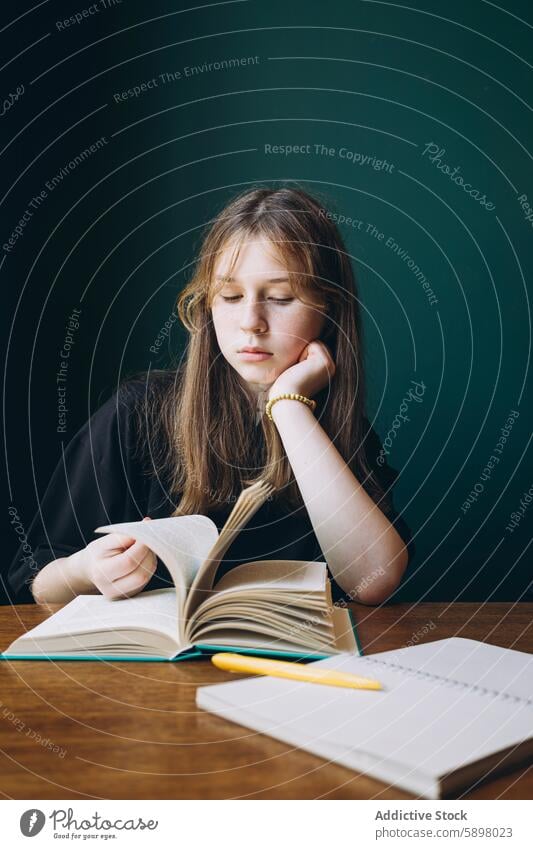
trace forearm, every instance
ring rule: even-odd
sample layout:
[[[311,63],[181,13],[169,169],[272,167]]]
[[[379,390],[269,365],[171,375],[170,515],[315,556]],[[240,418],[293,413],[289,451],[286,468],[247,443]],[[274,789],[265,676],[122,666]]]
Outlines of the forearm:
[[[93,594],[99,591],[87,577],[84,570],[82,556],[83,550],[70,556],[57,559],[45,565],[37,574],[30,587],[35,600],[39,604],[61,604],[69,601],[79,594]]]
[[[272,415],[303,498],[316,535],[331,572],[339,586],[353,598],[368,604],[379,604],[396,588],[407,565],[407,551],[402,539],[383,513],[367,494],[309,408],[300,402],[286,399],[275,402],[271,409]]]

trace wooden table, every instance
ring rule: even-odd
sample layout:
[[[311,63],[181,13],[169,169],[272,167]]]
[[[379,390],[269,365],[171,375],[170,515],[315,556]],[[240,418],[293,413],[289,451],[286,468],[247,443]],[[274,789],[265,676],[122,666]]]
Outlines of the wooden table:
[[[0,661],[0,789],[4,798],[21,799],[265,798],[408,799],[416,797],[195,708],[196,685],[235,680],[235,675],[218,670],[204,660],[175,663]],[[461,636],[533,653],[533,603],[455,604],[425,603],[416,605],[404,604],[375,608],[354,604],[353,609],[364,654],[402,647],[409,643]],[[524,768],[480,785],[463,799],[531,799],[533,795],[533,768]],[[0,608],[0,647],[4,650],[15,637],[44,619],[49,613],[35,604]]]

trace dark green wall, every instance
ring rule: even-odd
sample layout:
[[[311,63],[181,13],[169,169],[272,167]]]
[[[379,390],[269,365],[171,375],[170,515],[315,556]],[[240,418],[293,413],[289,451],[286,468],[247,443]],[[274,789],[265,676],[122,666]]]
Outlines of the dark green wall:
[[[3,97],[25,88],[2,117],[2,242],[4,246],[26,210],[34,212],[10,252],[2,248],[0,272],[9,307],[3,348],[7,359],[4,387],[9,481],[5,487],[6,508],[14,504],[27,527],[62,447],[127,372],[169,363],[169,349],[179,354],[184,340],[177,326],[157,357],[149,350],[173,308],[176,293],[185,281],[206,223],[235,192],[249,185],[295,182],[320,195],[328,209],[353,221],[340,226],[356,268],[364,314],[369,410],[384,441],[392,428],[389,462],[401,472],[394,497],[416,535],[417,553],[397,597],[401,599],[521,599],[531,579],[530,527],[533,510],[522,498],[532,485],[529,369],[531,252],[533,191],[531,142],[532,16],[528,2],[508,2],[503,10],[487,2],[416,3],[413,8],[378,2],[228,2],[186,12],[186,4],[124,0],[59,30],[57,22],[92,4],[48,3],[7,25],[32,4],[3,5],[3,56],[16,57],[2,71]],[[58,434],[56,376],[68,317],[74,308],[82,310],[68,367],[66,434]],[[186,77],[185,68],[248,56],[250,63]],[[28,204],[62,168],[65,178],[33,209]],[[75,156],[103,136],[105,143],[76,167],[68,166]],[[511,410],[518,413],[500,454],[494,451]],[[298,154],[267,153],[266,145],[303,146]],[[119,93],[155,79],[138,97],[118,98]],[[420,400],[406,399],[413,380],[425,386]],[[479,193],[476,199],[453,180],[454,172]],[[10,529],[7,548],[14,550],[16,539]],[[466,510],[464,503],[476,486],[475,498]],[[160,75],[182,73],[164,83]],[[521,520],[510,529],[511,513]]]

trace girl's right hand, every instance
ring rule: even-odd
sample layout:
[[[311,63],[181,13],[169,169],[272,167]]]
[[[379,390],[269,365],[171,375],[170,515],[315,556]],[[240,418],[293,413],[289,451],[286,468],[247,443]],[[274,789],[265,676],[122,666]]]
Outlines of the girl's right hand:
[[[146,544],[136,541],[131,537],[116,533],[110,533],[89,543],[85,548],[73,555],[79,562],[79,567],[87,580],[108,599],[117,599],[136,595],[145,587],[156,570],[157,562],[156,556]],[[150,521],[148,516],[142,521]]]

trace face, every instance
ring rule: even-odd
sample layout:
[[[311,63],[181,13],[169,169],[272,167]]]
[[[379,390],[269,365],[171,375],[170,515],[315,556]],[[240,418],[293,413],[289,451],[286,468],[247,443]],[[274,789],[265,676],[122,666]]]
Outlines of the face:
[[[219,255],[214,272],[217,283],[223,279],[224,285],[214,297],[212,305],[212,316],[217,340],[222,354],[253,391],[259,391],[271,385],[282,372],[295,363],[308,343],[319,337],[325,320],[323,313],[318,308],[307,305],[297,298],[288,280],[287,269],[272,243],[263,239],[244,243],[230,280],[228,279],[231,245]],[[268,353],[263,356],[246,354],[240,350],[245,347],[257,347]]]

